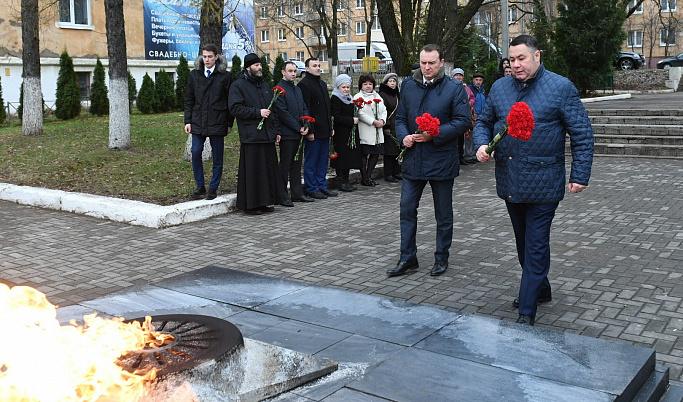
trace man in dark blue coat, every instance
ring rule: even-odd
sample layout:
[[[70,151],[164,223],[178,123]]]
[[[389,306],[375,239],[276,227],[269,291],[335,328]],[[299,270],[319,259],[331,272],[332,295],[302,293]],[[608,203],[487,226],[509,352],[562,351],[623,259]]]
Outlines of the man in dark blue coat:
[[[284,64],[281,72],[283,77],[278,85],[285,90],[285,95],[279,97],[276,103],[278,110],[278,117],[280,122],[281,138],[279,145],[280,151],[280,158],[279,167],[285,200],[282,206],[293,207],[292,201],[307,202],[315,201],[304,194],[301,179],[302,153],[299,148],[303,136],[308,135],[308,128],[303,128],[301,117],[309,114],[300,88],[294,85],[297,72],[297,67],[295,63],[289,61]],[[287,190],[288,180],[290,188],[291,199]]]
[[[449,249],[452,243],[453,219],[452,194],[454,179],[459,173],[458,138],[468,130],[471,122],[471,117],[467,94],[462,84],[445,75],[444,62],[440,46],[430,44],[423,47],[420,52],[420,69],[415,71],[410,81],[405,80],[402,87],[396,122],[397,137],[407,148],[402,165],[402,186],[400,212],[401,242],[399,263],[395,267],[387,271],[388,276],[396,276],[418,268],[416,237],[417,225],[417,208],[424,188],[428,182],[432,190],[437,226],[435,260],[430,276],[442,275],[448,267]],[[415,118],[427,113],[440,120],[439,133],[433,137],[428,133],[419,131]]]
[[[328,190],[326,177],[329,158],[329,139],[332,135],[331,106],[330,95],[327,89],[327,84],[320,78],[321,72],[320,61],[316,58],[310,58],[305,61],[306,73],[298,85],[302,92],[306,106],[310,115],[316,120],[306,136],[304,151],[304,179],[306,190],[310,197],[317,199],[324,199],[339,195],[336,191]]]
[[[505,126],[508,113],[515,102],[526,102],[534,115],[535,125],[531,138],[526,142],[506,135],[497,146],[492,156],[495,160],[497,195],[505,200],[515,234],[518,258],[523,270],[518,298],[512,304],[519,309],[518,323],[534,325],[538,303],[551,301],[552,297],[550,284],[547,278],[550,266],[550,229],[557,208],[565,193],[565,135],[569,135],[572,159],[568,190],[573,193],[578,193],[585,189],[590,178],[593,154],[593,134],[590,122],[575,87],[568,79],[546,70],[541,62],[537,41],[533,36],[520,35],[511,42],[509,53],[513,74],[496,80],[489,93],[489,97],[477,122],[473,134],[478,160],[485,163],[491,156],[484,151],[491,138]]]
[[[191,71],[188,81],[184,103],[184,112],[185,132],[192,135],[192,163],[194,178],[197,186],[193,194],[196,198],[205,194],[207,200],[215,199],[222,176],[224,151],[224,138],[230,131],[233,123],[233,119],[228,110],[228,95],[232,80],[225,59],[220,55],[215,45],[209,44],[202,47],[202,55],[195,60],[195,69]],[[212,148],[213,166],[212,176],[208,192],[206,191],[202,158],[203,145],[208,136]]]

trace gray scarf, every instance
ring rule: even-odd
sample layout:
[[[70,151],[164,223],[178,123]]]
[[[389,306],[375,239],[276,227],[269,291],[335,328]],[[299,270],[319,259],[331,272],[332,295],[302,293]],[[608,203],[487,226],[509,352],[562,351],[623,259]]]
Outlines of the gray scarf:
[[[352,103],[352,98],[349,93],[349,95],[345,95],[337,88],[335,88],[332,93],[333,96],[337,96],[343,103],[347,105]]]

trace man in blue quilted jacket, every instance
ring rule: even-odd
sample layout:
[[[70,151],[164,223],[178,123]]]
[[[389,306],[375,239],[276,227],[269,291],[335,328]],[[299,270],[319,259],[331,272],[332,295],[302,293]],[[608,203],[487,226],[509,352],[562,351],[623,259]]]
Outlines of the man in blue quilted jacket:
[[[489,92],[489,97],[475,127],[473,135],[478,161],[485,162],[492,156],[495,161],[497,195],[505,200],[515,234],[518,258],[523,270],[518,298],[512,304],[519,309],[518,323],[534,325],[538,303],[552,301],[551,287],[547,277],[550,266],[550,228],[557,208],[565,193],[565,135],[569,135],[572,158],[568,189],[572,193],[578,193],[584,190],[588,184],[591,172],[594,145],[591,124],[574,85],[566,78],[546,70],[541,62],[537,41],[533,36],[520,35],[510,43],[509,53],[513,74],[497,80]],[[490,156],[484,151],[491,138],[505,126],[508,113],[515,102],[526,102],[534,115],[535,126],[530,139],[525,141],[506,135]]]
[[[471,117],[467,94],[463,85],[445,74],[444,62],[441,47],[429,43],[420,50],[420,68],[414,72],[410,81],[405,80],[402,86],[396,121],[396,131],[398,139],[407,149],[401,167],[403,176],[400,207],[400,226],[401,230],[400,259],[395,267],[386,271],[389,277],[401,275],[419,268],[416,241],[418,205],[426,184],[430,184],[434,204],[435,218],[437,222],[435,260],[430,276],[441,276],[448,268],[449,249],[452,243],[453,225],[453,212],[452,195],[454,180],[459,174],[458,137],[468,130],[471,122]],[[415,118],[426,113],[439,119],[439,134],[433,137],[428,133],[419,131]]]

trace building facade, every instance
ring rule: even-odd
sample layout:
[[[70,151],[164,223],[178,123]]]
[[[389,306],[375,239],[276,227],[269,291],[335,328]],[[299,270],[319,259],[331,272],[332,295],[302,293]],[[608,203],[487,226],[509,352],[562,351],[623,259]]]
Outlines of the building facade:
[[[320,59],[323,70],[330,71],[330,63],[324,30],[325,23],[321,23],[320,12],[315,7],[323,7],[325,18],[332,19],[332,13],[327,11],[332,8],[331,3],[323,1],[318,3],[308,0],[261,0],[254,3],[255,21],[255,46],[261,54],[265,54],[272,67],[277,56],[282,56],[284,60],[293,59],[303,61],[310,57],[316,57]],[[375,11],[370,9],[371,1],[359,0],[340,0],[336,12],[338,22],[337,37],[338,43],[351,42],[365,42],[369,34],[372,42],[384,42],[384,37]]]
[[[196,3],[191,0],[123,0],[128,67],[139,88],[145,72],[153,78],[162,68],[174,78],[179,58],[183,56],[192,64],[197,56],[199,48],[199,18]],[[54,103],[59,66],[59,56],[65,49],[73,59],[83,100],[87,100],[97,57],[101,58],[103,65],[108,68],[108,54],[104,2],[91,0],[58,0],[54,2],[41,2],[39,35],[41,63],[41,82],[44,100],[49,106]],[[0,68],[4,101],[10,103],[10,113],[18,104],[23,66],[22,57],[21,0],[6,0],[7,6],[0,14]],[[241,1],[226,1],[226,34],[223,41],[223,53],[230,59],[235,53],[241,56],[253,50],[253,9],[243,5]]]

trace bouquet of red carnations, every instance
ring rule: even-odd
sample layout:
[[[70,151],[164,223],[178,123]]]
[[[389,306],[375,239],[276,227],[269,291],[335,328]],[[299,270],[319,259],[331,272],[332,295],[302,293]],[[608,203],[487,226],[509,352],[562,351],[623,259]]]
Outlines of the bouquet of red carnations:
[[[494,150],[496,146],[504,136],[508,134],[512,137],[526,141],[531,137],[535,122],[532,112],[526,102],[517,102],[513,104],[506,120],[507,123],[488,145],[485,152],[490,155]]]
[[[440,128],[440,120],[437,118],[432,116],[428,113],[424,113],[423,115],[416,117],[415,121],[418,125],[418,132],[414,133],[417,134],[424,132],[428,133],[430,136],[434,137],[438,136]],[[397,162],[402,162],[404,155],[408,148],[404,148],[397,157]]]
[[[360,108],[361,109],[364,107],[365,103],[362,98],[357,98],[352,101],[354,105],[354,116],[355,118],[359,117]],[[356,137],[355,132],[358,124],[354,123],[350,134],[348,144],[349,148],[353,149],[357,147],[356,141]]]
[[[270,110],[272,106],[279,96],[284,96],[285,92],[283,88],[279,86],[274,86],[273,89],[274,95],[270,102],[270,103],[267,109]],[[266,118],[262,118],[257,127],[257,130],[261,130],[263,126],[265,119]]]
[[[311,125],[311,124],[315,123],[315,119],[313,117],[307,116],[303,116],[300,118],[303,122],[303,128],[306,129],[310,129]],[[294,159],[296,161],[298,161],[301,153],[305,136],[302,135],[298,149]]]

